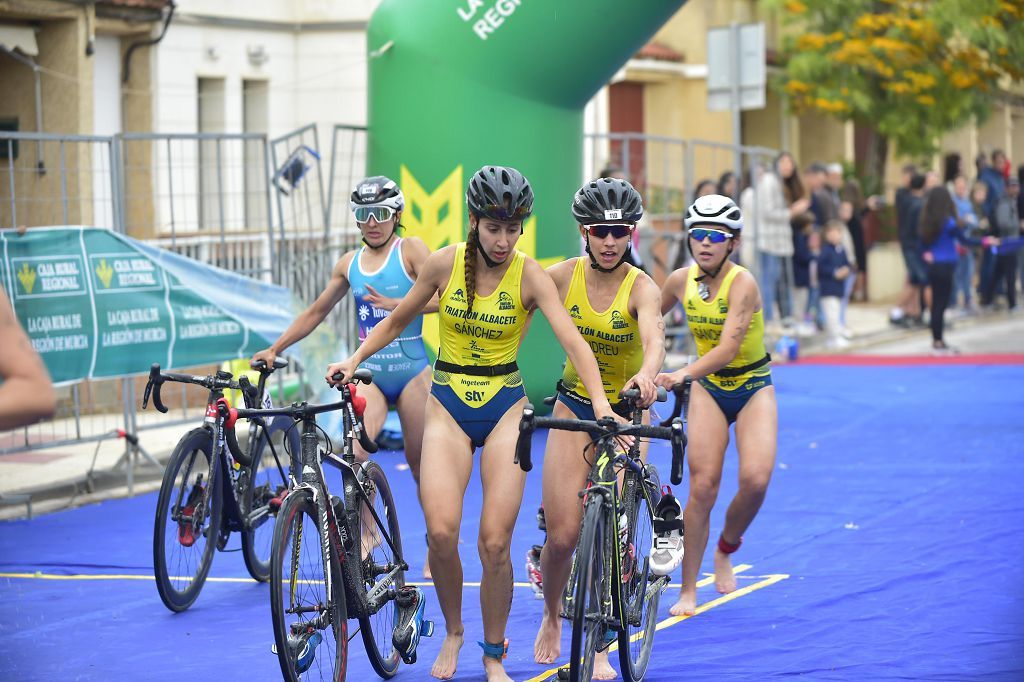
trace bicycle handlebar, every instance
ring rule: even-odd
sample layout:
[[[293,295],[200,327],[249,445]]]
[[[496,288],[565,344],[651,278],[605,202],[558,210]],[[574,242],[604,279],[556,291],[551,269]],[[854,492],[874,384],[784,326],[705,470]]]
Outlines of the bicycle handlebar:
[[[680,485],[682,478],[682,464],[686,442],[682,421],[674,419],[668,427],[637,424],[621,424],[610,418],[604,418],[594,421],[586,420],[536,417],[533,405],[528,403],[524,408],[520,424],[520,432],[516,447],[515,461],[526,472],[532,470],[531,445],[532,433],[537,427],[588,433],[595,441],[620,436],[633,436],[641,438],[656,438],[670,441],[672,449],[672,480],[674,485]]]
[[[154,406],[162,413],[167,413],[168,409],[163,403],[161,397],[161,385],[167,381],[200,385],[209,390],[243,390],[243,386],[233,380],[230,373],[223,371],[217,371],[216,375],[199,376],[165,372],[161,372],[159,363],[154,363],[151,367],[148,381],[144,393],[142,404],[143,409],[147,408],[150,396],[152,395]]]
[[[232,410],[237,418],[255,419],[274,416],[286,416],[298,421],[326,412],[341,409],[349,411],[350,420],[354,427],[359,444],[368,453],[372,454],[378,451],[378,446],[368,435],[353,407],[353,397],[348,384],[338,384],[337,387],[344,397],[338,402],[321,404],[297,403],[290,406],[256,409],[238,409]],[[226,430],[226,442],[233,456],[245,463],[245,456],[239,457],[241,451],[234,433],[234,429],[230,428]],[[370,370],[362,368],[355,372],[353,379],[368,384],[372,382],[373,376]],[[229,410],[224,405],[221,410]]]

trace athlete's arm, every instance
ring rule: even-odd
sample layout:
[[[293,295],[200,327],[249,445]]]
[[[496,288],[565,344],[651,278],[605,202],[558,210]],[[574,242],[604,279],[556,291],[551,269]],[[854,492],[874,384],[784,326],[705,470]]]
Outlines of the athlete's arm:
[[[638,324],[644,359],[639,371],[625,383],[624,389],[636,387],[641,391],[641,405],[648,408],[656,399],[656,389],[654,379],[662,367],[665,354],[664,333],[665,325],[658,307],[658,287],[649,276],[642,272],[638,275],[629,297],[635,302],[635,314]]]
[[[272,367],[275,358],[289,347],[307,336],[324,320],[349,290],[350,286],[347,276],[350,263],[356,252],[351,251],[346,253],[336,262],[328,284],[315,301],[295,319],[276,341],[267,349],[258,352],[251,358],[251,363],[262,360],[266,362],[268,367]]]
[[[448,247],[431,255],[425,262],[423,270],[405,297],[390,315],[379,322],[351,356],[345,361],[329,364],[325,378],[333,387],[337,382],[333,378],[334,373],[341,372],[344,380],[348,380],[360,363],[393,341],[422,310],[429,300],[438,293],[443,283],[447,281],[453,264],[455,247]]]
[[[426,260],[430,255],[429,249],[421,239],[414,237],[403,238],[401,252],[405,269],[411,276],[413,280],[417,279],[423,268]],[[368,294],[365,298],[371,305],[384,310],[394,310],[402,299],[383,296],[371,286],[367,285]],[[439,308],[439,297],[435,296],[423,308],[422,313],[436,313]]]
[[[559,300],[564,303],[566,297],[570,286],[573,272],[575,267],[576,259],[571,257],[571,259],[553,264],[545,270],[555,284],[557,291]]]
[[[688,268],[681,268],[672,272],[666,279],[661,292],[661,314],[665,315],[672,309],[677,302],[682,302],[682,298],[685,291],[685,286],[688,274]]]
[[[0,354],[0,431],[28,425],[53,416],[56,409],[56,395],[47,369],[41,358],[32,345],[29,338],[20,325],[4,289],[0,285],[0,346],[3,350]]]
[[[748,330],[754,314],[759,308],[761,304],[760,294],[753,276],[748,272],[741,272],[734,279],[729,292],[728,303],[729,309],[718,344],[690,365],[672,373],[658,375],[655,383],[668,387],[676,386],[686,376],[696,379],[700,379],[727,366],[737,355]]]
[[[596,417],[612,416],[621,421],[612,411],[605,394],[596,360],[589,346],[579,333],[558,295],[557,288],[548,274],[532,258],[526,258],[523,270],[523,282],[524,304],[528,309],[535,306],[541,310],[549,322],[559,342],[563,347],[590,395]]]

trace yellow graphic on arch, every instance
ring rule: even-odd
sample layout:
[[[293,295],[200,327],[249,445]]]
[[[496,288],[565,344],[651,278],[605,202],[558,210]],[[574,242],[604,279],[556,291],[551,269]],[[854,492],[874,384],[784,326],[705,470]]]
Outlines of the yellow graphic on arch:
[[[35,269],[30,267],[27,262],[22,265],[21,269],[17,271],[17,276],[26,294],[31,294],[37,277]]]
[[[432,193],[425,190],[405,164],[401,165],[400,185],[405,196],[406,206],[402,219],[407,235],[418,237],[424,241],[432,253],[448,244],[457,243],[463,239],[463,231],[464,189],[462,185],[462,165],[457,166],[438,186]]]
[[[463,167],[459,164],[432,192],[425,189],[406,165],[400,164],[400,183],[405,199],[406,205],[402,218],[406,236],[414,236],[423,240],[432,253],[449,244],[454,244],[464,240],[463,217],[465,210],[465,188],[463,182]],[[542,267],[562,261],[562,257],[537,258],[537,216],[533,216],[524,223],[523,234],[517,243],[516,248],[532,258],[536,258]],[[439,345],[439,334],[436,314],[424,315],[423,338],[428,347],[435,356]]]
[[[114,272],[113,268],[107,263],[105,259],[101,259],[96,268],[96,273],[104,287],[105,288],[109,288],[111,283]]]

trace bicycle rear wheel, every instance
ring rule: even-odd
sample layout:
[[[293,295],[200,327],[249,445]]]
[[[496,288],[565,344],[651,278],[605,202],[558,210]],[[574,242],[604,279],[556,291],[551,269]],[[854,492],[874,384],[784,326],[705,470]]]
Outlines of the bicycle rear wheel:
[[[251,448],[252,463],[250,470],[250,479],[246,494],[253,526],[242,533],[242,553],[248,573],[257,581],[264,582],[269,579],[271,555],[274,531],[274,516],[269,507],[270,500],[280,495],[289,485],[287,477],[289,469],[289,460],[284,451],[284,440],[288,441],[288,452],[297,456],[300,451],[300,441],[297,429],[278,430],[270,435],[274,443],[274,452],[270,448],[266,431],[260,428],[257,442]],[[273,456],[277,452],[278,462]]]
[[[343,681],[346,675],[348,634],[344,587],[340,580],[340,560],[334,545],[325,566],[317,507],[309,490],[298,490],[285,498],[275,522],[270,571],[271,605],[276,651],[284,679],[293,682],[303,679]],[[333,598],[329,600],[328,583],[333,586]]]
[[[595,653],[604,640],[607,627],[604,617],[603,601],[605,592],[604,583],[607,571],[611,570],[606,561],[605,550],[607,539],[607,528],[602,497],[592,493],[586,504],[577,555],[577,569],[573,600],[574,607],[570,657],[569,680],[588,682],[592,679]]]
[[[661,592],[668,583],[668,578],[651,575],[649,568],[649,559],[653,538],[653,526],[654,512],[649,494],[644,491],[643,484],[635,474],[631,472],[626,475],[633,477],[632,485],[624,486],[631,498],[624,500],[628,519],[628,532],[622,558],[623,570],[621,589],[613,589],[616,614],[623,626],[618,638],[620,666],[625,682],[636,682],[644,678],[653,645],[654,632]]]
[[[387,574],[395,568],[402,555],[401,537],[396,508],[385,473],[378,464],[370,462],[364,469],[363,488],[370,498],[374,510],[390,536],[398,553],[397,557],[383,537],[364,500],[360,499],[359,509],[360,537],[359,557],[363,582],[358,588],[365,594],[370,613],[360,618],[361,634],[370,663],[379,676],[387,680],[396,674],[400,661],[400,656],[393,643],[393,633],[396,622],[395,591],[405,584],[405,571],[399,571],[390,587],[386,584]],[[383,590],[383,594],[375,595]]]
[[[198,596],[211,566],[221,524],[222,494],[216,466],[211,466],[212,439],[209,430],[198,428],[189,432],[178,442],[167,464],[159,494],[155,519],[153,543],[154,570],[157,588],[162,601],[168,609],[179,613],[190,607]]]

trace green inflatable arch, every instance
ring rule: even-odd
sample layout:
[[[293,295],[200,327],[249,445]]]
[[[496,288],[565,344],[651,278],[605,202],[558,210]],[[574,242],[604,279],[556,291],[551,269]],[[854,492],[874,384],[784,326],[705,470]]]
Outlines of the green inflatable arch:
[[[434,250],[465,238],[467,224],[464,197],[466,183],[473,172],[484,164],[511,165],[521,170],[535,187],[536,208],[517,247],[546,264],[579,254],[580,243],[569,209],[574,192],[582,181],[583,109],[586,103],[686,0],[384,0],[370,20],[367,48],[369,53],[368,170],[398,179],[408,201],[403,223]],[[565,357],[548,325],[537,316],[519,359],[532,402],[551,393]],[[429,320],[423,331],[436,349],[436,324]]]

